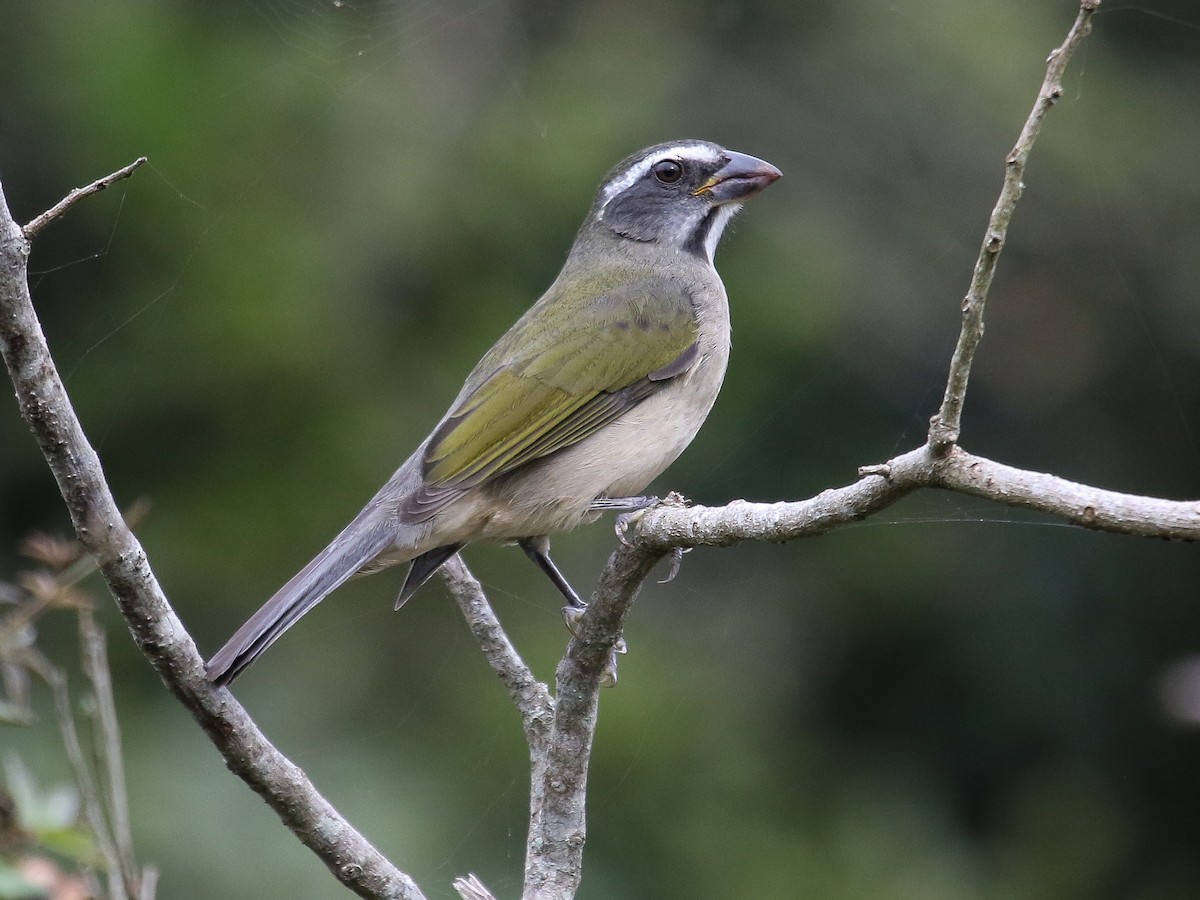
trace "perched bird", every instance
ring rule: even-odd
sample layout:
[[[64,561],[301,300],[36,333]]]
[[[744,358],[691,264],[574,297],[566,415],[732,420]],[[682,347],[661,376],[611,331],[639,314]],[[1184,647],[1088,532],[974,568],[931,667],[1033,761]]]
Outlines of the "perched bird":
[[[654,501],[637,495],[686,448],[707,416],[723,381],[730,348],[729,303],[712,259],[723,231],[743,202],[781,177],[770,163],[707,142],[688,140],[652,146],[623,160],[607,177],[577,235],[562,270],[548,290],[480,360],[442,420],[348,526],[241,627],[206,666],[210,681],[226,686],[306,612],[351,577],[406,562],[411,565],[395,607],[402,605],[441,565],[468,542],[483,539],[514,540],[546,572],[573,607],[584,605],[550,559],[548,535],[593,519],[604,509],[634,510]]]

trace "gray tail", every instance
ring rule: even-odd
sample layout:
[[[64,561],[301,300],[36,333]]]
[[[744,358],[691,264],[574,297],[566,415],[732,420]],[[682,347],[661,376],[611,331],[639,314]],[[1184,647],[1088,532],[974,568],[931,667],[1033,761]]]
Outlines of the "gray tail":
[[[332,543],[281,588],[251,617],[207,663],[207,678],[218,686],[226,686],[308,611],[382,552],[395,538],[395,533],[377,524],[368,524],[360,517],[343,531]]]

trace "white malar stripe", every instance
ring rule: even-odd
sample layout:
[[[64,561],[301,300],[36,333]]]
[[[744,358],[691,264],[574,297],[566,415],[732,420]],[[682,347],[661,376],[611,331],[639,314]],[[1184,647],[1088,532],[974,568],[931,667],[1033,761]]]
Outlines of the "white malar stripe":
[[[601,215],[611,200],[637,182],[649,172],[653,165],[665,159],[687,159],[715,163],[722,157],[719,149],[714,146],[696,143],[697,144],[681,144],[668,147],[642,160],[633,166],[621,176],[605,185],[602,192],[603,200],[600,207]]]
[[[714,261],[715,251],[724,230],[728,223],[741,208],[741,204],[729,203],[717,207],[714,220],[705,239],[705,250],[710,266]]]

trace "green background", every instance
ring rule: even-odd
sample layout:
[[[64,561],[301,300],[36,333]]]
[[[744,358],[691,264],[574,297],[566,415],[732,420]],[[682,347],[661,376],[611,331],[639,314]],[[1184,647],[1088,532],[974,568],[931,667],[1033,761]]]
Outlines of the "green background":
[[[623,155],[659,140],[700,136],[773,161],[786,174],[730,228],[717,259],[733,303],[734,350],[725,390],[700,438],[658,484],[706,503],[803,498],[920,443],[940,395],[964,291],[1008,152],[1075,9],[1071,2],[675,2],[224,2],[46,0],[5,6],[0,24],[0,177],[19,221],[143,153],[151,164],[42,233],[31,258],[34,297],[63,375],[121,502],[153,500],[140,534],[169,597],[206,655],[340,528],[436,422],[475,360],[551,281],[603,174]],[[630,618],[619,687],[602,695],[581,898],[1195,898],[1200,891],[1200,733],[1161,701],[1169,674],[1200,652],[1197,548],[1094,533],[953,494],[927,493],[819,540],[692,552],[671,585],[648,584]],[[1180,498],[1200,496],[1200,19],[1189,1],[1103,8],[1037,148],[994,290],[964,420],[963,445],[1004,462],[1120,490]],[[528,772],[518,719],[436,580],[395,615],[400,569],[349,585],[294,629],[235,688],[267,733],[374,842],[433,897],[449,897],[452,877],[473,870],[502,898],[519,893]],[[135,651],[97,581],[110,634],[139,855],[163,868],[159,897],[344,897],[323,868],[235,777]],[[566,640],[553,588],[514,548],[476,546],[466,556],[536,674],[549,679]],[[24,566],[13,547],[30,528],[68,529],[54,485],[6,390],[0,398],[0,578]],[[38,726],[0,732],[46,783],[67,777],[43,696]],[[614,544],[608,523],[556,539],[556,559],[585,590]],[[59,661],[74,656],[72,626],[63,615],[42,622],[40,644]]]

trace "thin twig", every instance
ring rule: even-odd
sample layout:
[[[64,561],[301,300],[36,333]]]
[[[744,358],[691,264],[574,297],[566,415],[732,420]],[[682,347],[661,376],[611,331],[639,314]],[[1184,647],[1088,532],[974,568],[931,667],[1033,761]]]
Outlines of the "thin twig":
[[[479,584],[457,553],[441,568],[441,573],[465,618],[485,657],[495,673],[502,680],[521,716],[527,741],[532,752],[540,751],[549,728],[554,705],[546,685],[537,680],[508,638]]]
[[[111,837],[119,864],[125,891],[131,897],[143,897],[133,844],[119,724],[113,694],[104,633],[97,624],[91,607],[82,606],[78,612],[79,629],[84,673],[90,683],[95,702],[96,735],[94,743],[105,785],[104,796],[111,828]]]
[[[50,223],[64,214],[73,206],[86,197],[106,189],[115,183],[131,176],[135,170],[149,160],[143,156],[118,170],[93,182],[85,187],[72,189],[61,201],[26,224],[22,229],[25,240],[31,240],[43,230]]]
[[[936,454],[945,454],[959,438],[962,412],[969,377],[976,349],[982,338],[984,310],[998,259],[1006,240],[1009,225],[1024,188],[1024,175],[1027,162],[1046,114],[1062,95],[1062,77],[1076,48],[1090,32],[1090,21],[1101,0],[1082,0],[1076,19],[1061,46],[1050,53],[1043,82],[1037,98],[1014,147],[1007,156],[1004,183],[989,220],[968,291],[962,303],[962,326],[950,366],[945,393],[940,409],[931,420],[928,442]]]
[[[84,814],[101,855],[105,862],[108,890],[111,900],[131,900],[125,889],[125,881],[116,843],[110,831],[98,785],[87,763],[76,725],[65,674],[31,646],[26,652],[25,664],[50,686],[65,750],[78,786]]]

